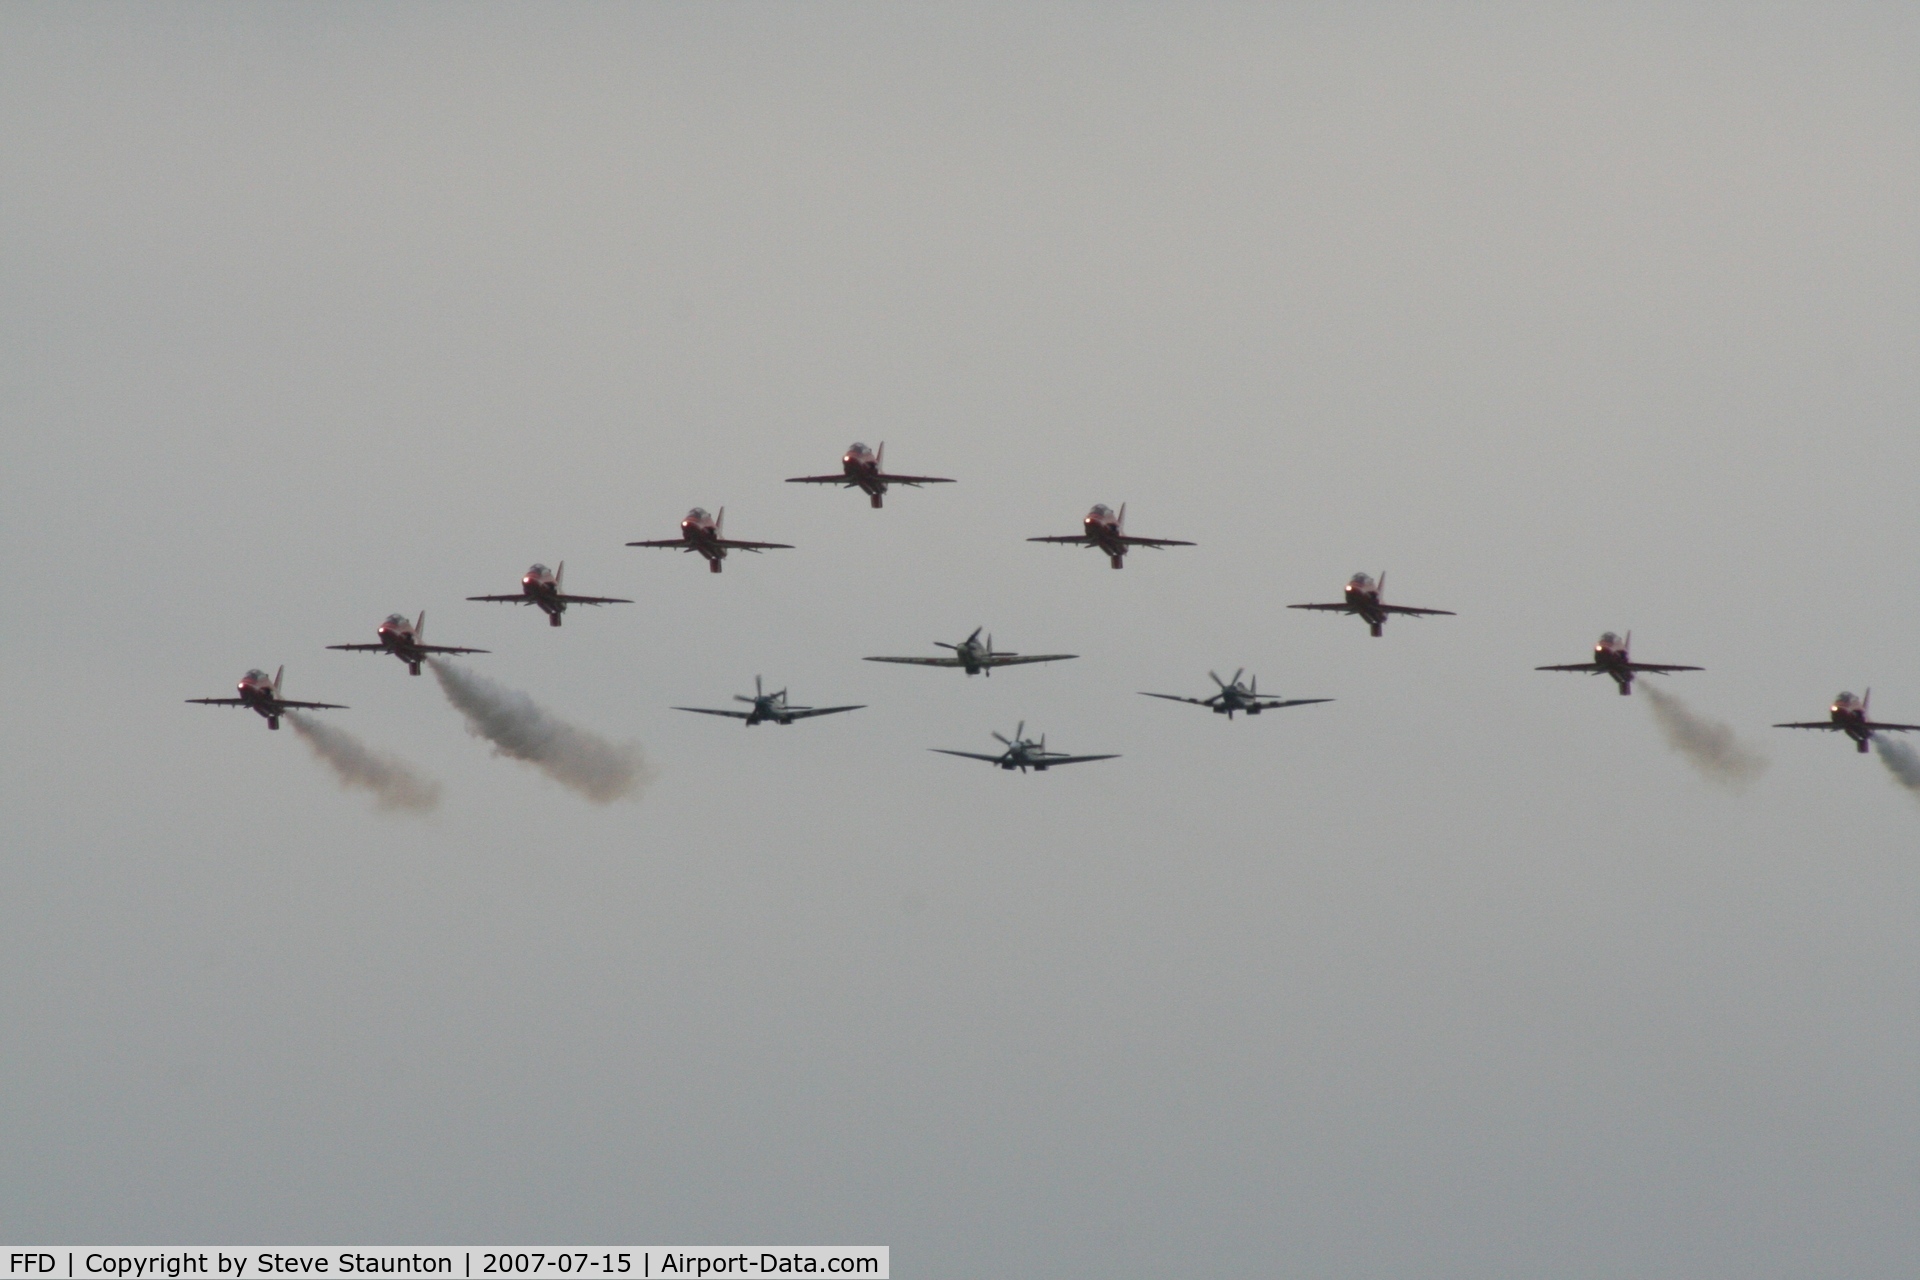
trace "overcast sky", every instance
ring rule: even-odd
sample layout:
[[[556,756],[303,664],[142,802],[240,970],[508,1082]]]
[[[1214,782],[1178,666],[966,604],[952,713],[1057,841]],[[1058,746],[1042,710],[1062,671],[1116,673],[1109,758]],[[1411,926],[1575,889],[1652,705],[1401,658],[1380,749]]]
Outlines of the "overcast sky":
[[[881,1243],[901,1275],[1912,1276],[1920,1260],[1920,803],[1845,741],[1769,729],[1870,684],[1879,716],[1919,722],[1920,18],[1911,6],[99,6],[11,4],[0,11],[0,513],[6,574],[0,967],[0,1236],[83,1242]],[[492,649],[470,665],[598,734],[641,741],[658,776],[642,798],[598,807],[471,737],[434,682],[389,659],[325,651],[424,607],[431,641]],[[182,704],[284,663],[287,696],[350,703],[332,722],[445,783],[436,814],[384,815],[253,715]],[[1773,762],[1744,795],[1714,787],[1665,746],[1645,698],[1533,666],[1582,660],[1600,630],[1632,628],[1637,659],[1704,666],[1663,685]],[[984,623],[1001,647],[1084,656],[985,678],[859,661],[957,640]],[[957,484],[866,500],[781,479],[830,469],[853,439]],[[689,506],[726,507],[729,534],[798,546],[726,565],[621,545],[668,535]],[[535,611],[464,602],[564,558],[570,589],[636,599],[547,626]],[[851,715],[753,730],[668,707],[723,704],[761,674],[801,702],[869,704]],[[1200,544],[1105,561],[1024,538],[1071,531],[1093,502],[1129,503],[1129,531]],[[1200,694],[1241,666],[1278,694],[1338,700],[1234,723],[1136,691]],[[1391,600],[1459,611],[1387,626],[1286,610],[1384,568]],[[1024,777],[924,749],[988,750],[1021,719],[1055,748],[1124,758]]]

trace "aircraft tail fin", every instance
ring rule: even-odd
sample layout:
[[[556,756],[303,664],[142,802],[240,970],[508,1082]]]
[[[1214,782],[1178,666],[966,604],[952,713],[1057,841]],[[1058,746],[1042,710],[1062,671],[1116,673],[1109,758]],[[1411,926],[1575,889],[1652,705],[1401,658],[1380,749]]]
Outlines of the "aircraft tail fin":
[[[564,564],[564,559],[558,563],[556,570],[554,583],[556,592],[563,590]]]
[[[423,609],[418,616],[414,630],[414,637],[416,641],[422,638],[424,630],[424,621],[425,611]]]
[[[1124,533],[1124,527],[1126,515],[1126,503],[1123,502],[1118,514],[1116,524],[1116,528],[1117,532]]]
[[[884,454],[885,442],[881,441],[876,449],[875,460],[875,465],[876,471],[884,473]]]
[[[1862,715],[1863,719],[1870,719],[1869,711],[1871,692],[1871,688],[1867,687],[1864,692],[1862,700]]]
[[[276,699],[279,696],[284,672],[284,663],[277,670],[273,683],[273,692]]]
[[[1380,601],[1384,601],[1384,588],[1386,575],[1386,571],[1382,570],[1376,581],[1376,600]]]
[[[724,538],[724,520],[725,508],[723,506],[719,508],[715,521],[715,531],[716,537]]]

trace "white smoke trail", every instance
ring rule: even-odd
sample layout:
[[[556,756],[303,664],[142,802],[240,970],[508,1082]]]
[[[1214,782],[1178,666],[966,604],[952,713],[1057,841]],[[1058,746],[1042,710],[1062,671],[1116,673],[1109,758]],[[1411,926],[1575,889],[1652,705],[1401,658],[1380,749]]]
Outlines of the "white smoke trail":
[[[1640,686],[1669,745],[1688,759],[1702,775],[1712,782],[1736,791],[1744,790],[1764,772],[1770,762],[1764,755],[1738,742],[1730,726],[1700,717],[1679,698],[1654,686],[1649,682]]]
[[[638,742],[614,743],[555,717],[523,694],[440,659],[429,662],[446,696],[467,719],[469,732],[493,742],[497,753],[532,762],[554,779],[601,805],[639,792],[653,775]]]
[[[1876,735],[1872,740],[1880,758],[1899,784],[1920,797],[1920,754],[1903,742]]]
[[[321,760],[330,765],[342,786],[368,789],[374,793],[376,810],[425,813],[439,806],[442,784],[415,771],[412,767],[395,758],[374,751],[349,732],[292,710],[285,717]]]

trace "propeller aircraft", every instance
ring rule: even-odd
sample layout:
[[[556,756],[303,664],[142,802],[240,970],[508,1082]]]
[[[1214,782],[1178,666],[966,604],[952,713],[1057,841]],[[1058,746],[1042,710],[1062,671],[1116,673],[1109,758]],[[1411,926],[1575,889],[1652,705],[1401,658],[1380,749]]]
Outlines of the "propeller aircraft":
[[[1205,706],[1231,720],[1236,711],[1257,715],[1266,710],[1333,701],[1330,698],[1294,699],[1262,698],[1257,692],[1257,676],[1249,683],[1242,683],[1243,668],[1236,672],[1231,682],[1222,680],[1214,671],[1208,673],[1218,687],[1219,692],[1206,698],[1194,698],[1142,691],[1141,695]]]
[[[1024,655],[994,649],[991,634],[983,642],[980,637],[984,627],[977,627],[971,635],[958,644],[935,642],[935,646],[953,650],[953,657],[889,656],[866,657],[867,661],[965,669],[967,675],[985,674],[989,676],[994,667],[1073,659],[1077,654]]]
[[[785,688],[774,693],[765,693],[761,676],[756,675],[754,696],[734,695],[735,701],[750,704],[751,711],[686,707],[672,707],[677,710],[740,719],[746,728],[767,721],[787,726],[799,719],[861,709],[865,704],[816,708],[790,705],[787,701],[788,692]]]
[[[1006,746],[1006,750],[996,755],[938,748],[928,749],[940,753],[985,761],[1009,771],[1017,769],[1024,773],[1030,768],[1037,772],[1043,772],[1054,766],[1118,758],[1118,754],[1105,754],[1074,756],[1046,750],[1044,734],[1038,741],[1025,738],[1023,720],[1011,739],[994,730],[991,736]]]

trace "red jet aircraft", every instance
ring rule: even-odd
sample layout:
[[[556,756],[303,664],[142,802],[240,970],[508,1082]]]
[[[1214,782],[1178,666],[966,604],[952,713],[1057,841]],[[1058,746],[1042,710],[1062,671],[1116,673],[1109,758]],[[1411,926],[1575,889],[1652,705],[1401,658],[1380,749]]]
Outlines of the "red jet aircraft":
[[[1355,573],[1344,588],[1344,602],[1297,604],[1287,607],[1298,609],[1353,613],[1368,623],[1372,636],[1380,638],[1388,614],[1401,614],[1415,616],[1455,616],[1453,611],[1382,604],[1385,575],[1384,570],[1377,582],[1365,573]]]
[[[696,507],[681,521],[681,538],[630,542],[626,546],[674,549],[698,553],[706,558],[713,573],[722,573],[722,562],[729,550],[762,551],[768,549],[792,549],[790,544],[733,540],[726,539],[723,534],[724,506],[717,516],[710,515],[703,509]]]
[[[1144,546],[1156,548],[1197,545],[1189,541],[1135,537],[1124,533],[1125,503],[1117,514],[1104,504],[1096,504],[1083,519],[1084,532],[1080,535],[1054,535],[1028,538],[1033,542],[1068,544],[1099,548],[1108,555],[1112,569],[1123,569],[1125,556],[1131,546]]]
[[[1636,663],[1630,660],[1631,631],[1624,641],[1616,634],[1610,631],[1603,634],[1595,645],[1593,661],[1586,663],[1543,666],[1535,670],[1581,672],[1592,674],[1607,674],[1616,681],[1620,695],[1631,695],[1634,675],[1641,672],[1661,674],[1680,671],[1698,671],[1704,669],[1694,666]]]
[[[1837,695],[1830,707],[1830,720],[1825,722],[1795,722],[1773,725],[1778,727],[1838,731],[1846,734],[1855,741],[1859,753],[1867,753],[1873,733],[1877,731],[1920,731],[1920,725],[1881,723],[1870,721],[1868,710],[1871,692],[1870,687],[1864,697],[1857,697],[1850,692],[1843,692]]]
[[[410,675],[420,676],[422,663],[432,654],[482,654],[490,652],[482,649],[422,644],[424,609],[415,622],[400,614],[391,614],[378,628],[379,643],[327,645],[332,650],[390,653],[408,665]]]
[[[863,443],[857,442],[849,446],[842,460],[843,474],[789,478],[788,483],[830,484],[861,489],[869,495],[872,507],[877,510],[883,506],[883,497],[889,485],[897,484],[912,487],[933,483],[953,483],[952,479],[926,476],[891,475],[883,473],[884,441],[875,451]]]
[[[237,698],[199,698],[184,700],[191,703],[251,708],[266,719],[269,730],[278,730],[281,716],[293,709],[348,709],[342,704],[285,700],[279,696],[284,669],[283,665],[270,680],[261,668],[247,671],[237,685]]]
[[[562,615],[569,604],[598,605],[613,603],[633,603],[629,599],[571,595],[563,593],[564,560],[555,571],[550,571],[542,564],[533,564],[523,577],[522,593],[515,595],[486,595],[466,598],[470,601],[536,605],[548,615],[551,626],[562,626]]]

